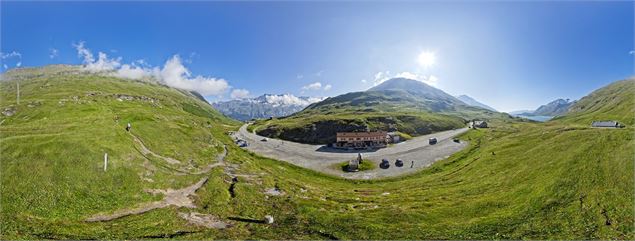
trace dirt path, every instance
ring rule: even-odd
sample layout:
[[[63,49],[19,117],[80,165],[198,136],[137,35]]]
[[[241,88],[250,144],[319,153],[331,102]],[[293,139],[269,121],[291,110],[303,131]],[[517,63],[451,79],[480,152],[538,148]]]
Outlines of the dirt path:
[[[201,170],[197,172],[190,172],[189,174],[197,175],[207,173],[212,169],[215,167],[222,166],[226,165],[225,164],[224,160],[227,155],[228,151],[226,146],[224,144],[223,146],[223,152],[217,156],[216,161],[218,162],[214,163],[213,163],[207,166]]]
[[[96,215],[85,220],[88,222],[108,221],[126,216],[144,213],[155,209],[164,208],[172,205],[178,207],[182,207],[195,208],[196,206],[190,196],[194,195],[196,191],[206,183],[209,177],[205,177],[192,185],[184,188],[175,190],[171,189],[163,190],[149,190],[148,192],[157,194],[161,193],[165,196],[161,201],[157,201],[143,204],[137,208],[120,210],[116,211],[112,214],[104,215]]]
[[[154,194],[162,194],[164,195],[162,200],[142,204],[135,208],[124,209],[118,210],[111,214],[99,214],[88,218],[84,221],[91,222],[109,221],[127,216],[141,214],[156,209],[164,208],[170,206],[193,208],[197,208],[192,198],[199,189],[208,181],[209,177],[203,177],[197,182],[191,185],[181,189],[153,190],[145,190]],[[192,213],[179,213],[180,217],[195,225],[211,228],[225,228],[231,225],[218,220],[212,215],[190,212]],[[202,174],[209,173],[214,167],[225,166],[225,158],[228,153],[227,147],[223,145],[224,151],[216,157],[217,162],[207,166],[202,170],[191,174]],[[147,149],[136,136],[135,139],[142,147],[144,154],[151,154],[160,157]]]
[[[178,164],[182,163],[180,161],[173,158],[167,157],[162,156],[155,153],[148,149],[142,141],[135,135],[130,132],[129,133],[133,138],[134,142],[138,144],[140,148],[140,152],[144,155],[152,155],[165,161],[169,163],[170,164]]]

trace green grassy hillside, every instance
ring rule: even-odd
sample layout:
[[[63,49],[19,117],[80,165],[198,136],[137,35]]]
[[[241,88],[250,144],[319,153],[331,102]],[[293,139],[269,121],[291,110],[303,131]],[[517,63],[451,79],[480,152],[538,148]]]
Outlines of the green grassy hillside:
[[[237,129],[240,124],[224,118],[206,104],[190,94],[160,85],[87,75],[44,73],[21,78],[22,99],[20,105],[15,105],[15,80],[3,80],[0,84],[1,110],[13,109],[15,113],[0,120],[0,184],[0,239],[135,239],[158,238],[189,239],[635,239],[635,179],[633,175],[635,148],[632,126],[622,129],[597,129],[559,120],[543,123],[502,122],[489,129],[471,130],[459,138],[469,142],[469,147],[419,173],[394,179],[366,181],[343,180],[249,153],[235,146],[225,132]],[[191,185],[202,178],[209,178],[192,198],[196,207],[167,207],[103,222],[86,222],[87,217],[103,213],[107,214],[163,199],[163,194],[152,195],[146,189],[177,189]],[[232,226],[225,229],[206,228],[182,218],[182,214],[194,212],[209,216]],[[178,159],[181,164],[170,164],[156,156],[145,154],[133,136],[142,140],[146,147],[161,156]],[[223,145],[228,150],[224,165],[205,170],[223,151]],[[271,226],[254,221],[270,214],[276,219]],[[109,152],[110,164],[106,173],[103,169],[103,152]],[[127,121],[133,124],[132,136],[123,129]],[[266,194],[272,188],[278,189],[282,195]]]
[[[599,89],[582,98],[570,107],[569,111],[565,116],[559,119],[564,121],[573,122],[588,125],[593,121],[600,120],[616,120],[631,126],[635,125],[635,79],[628,79],[615,82],[605,87]]]

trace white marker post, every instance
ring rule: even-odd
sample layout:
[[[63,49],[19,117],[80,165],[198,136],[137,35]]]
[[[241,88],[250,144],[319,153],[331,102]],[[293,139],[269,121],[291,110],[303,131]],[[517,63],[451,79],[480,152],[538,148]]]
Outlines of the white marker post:
[[[105,153],[104,158],[104,172],[108,171],[107,170],[108,159],[108,155],[109,154]]]

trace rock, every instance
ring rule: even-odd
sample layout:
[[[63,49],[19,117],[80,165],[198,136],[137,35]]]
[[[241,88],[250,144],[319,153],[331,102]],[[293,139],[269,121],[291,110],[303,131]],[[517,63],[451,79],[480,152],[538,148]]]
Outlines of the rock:
[[[2,111],[2,113],[3,115],[8,116],[12,116],[17,112],[15,108],[16,107],[8,107],[6,108]]]
[[[265,194],[271,196],[280,196],[286,194],[280,190],[281,189],[275,188],[271,188],[266,190]]]
[[[28,102],[27,107],[31,108],[36,107],[41,105],[41,102],[39,101],[34,101],[29,103]]]
[[[86,96],[95,96],[99,94],[100,94],[100,92],[92,91],[89,92],[88,93],[87,91]]]
[[[270,215],[266,215],[264,218],[264,222],[267,224],[272,224],[274,222],[274,218]]]

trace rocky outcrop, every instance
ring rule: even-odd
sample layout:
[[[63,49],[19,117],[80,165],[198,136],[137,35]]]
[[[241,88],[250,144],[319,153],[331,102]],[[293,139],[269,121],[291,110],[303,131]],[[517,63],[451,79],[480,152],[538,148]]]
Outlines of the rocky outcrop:
[[[282,128],[277,125],[268,126],[267,128],[257,131],[259,135],[282,139],[301,143],[320,144],[326,144],[335,142],[335,137],[337,132],[345,132],[368,131],[370,130],[369,126],[364,122],[359,120],[325,120],[312,123],[308,125],[298,128]]]
[[[313,144],[327,144],[336,142],[336,132],[354,132],[375,131],[379,130],[392,132],[393,131],[399,131],[414,136],[423,135],[435,132],[459,128],[465,125],[463,120],[459,118],[455,118],[451,120],[431,122],[423,119],[418,116],[403,115],[397,116],[375,116],[364,118],[354,119],[321,120],[299,127],[288,127],[275,124],[257,130],[257,134],[264,136],[302,143]]]

